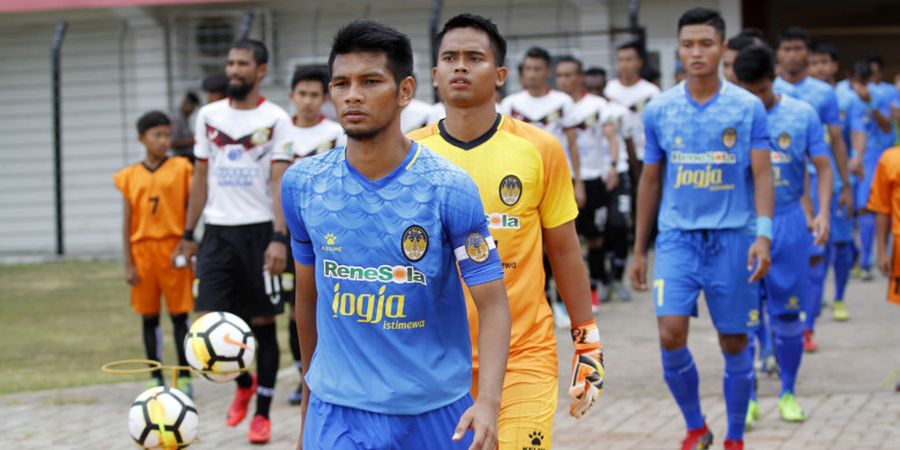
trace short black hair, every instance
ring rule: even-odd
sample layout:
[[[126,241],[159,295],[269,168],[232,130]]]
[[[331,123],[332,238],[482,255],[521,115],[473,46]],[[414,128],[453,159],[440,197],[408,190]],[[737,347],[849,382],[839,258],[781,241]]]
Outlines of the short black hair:
[[[877,64],[880,70],[884,68],[884,60],[878,53],[872,52],[866,55],[865,60],[870,64]]]
[[[825,42],[815,42],[811,48],[811,52],[815,54],[824,54],[829,56],[832,61],[838,61],[838,52],[836,48],[832,44]]]
[[[727,40],[727,48],[731,50],[737,51],[741,51],[745,48],[755,44],[754,37],[747,35],[739,34]]]
[[[617,46],[616,51],[621,51],[631,49],[633,49],[641,60],[645,60],[645,53],[643,43],[637,40],[632,40]]]
[[[740,51],[733,64],[733,70],[736,77],[741,83],[753,83],[765,79],[775,79],[775,58],[773,52],[767,46],[756,44],[747,47]]]
[[[203,80],[201,86],[202,90],[206,92],[220,92],[224,93],[226,91],[228,84],[228,79],[226,73],[219,72],[206,76]]]
[[[382,23],[366,19],[357,19],[338,30],[334,37],[328,63],[329,72],[333,72],[333,64],[336,56],[354,53],[380,53],[385,55],[387,60],[387,68],[393,75],[397,85],[404,79],[413,75],[413,54],[411,44],[408,36]]]
[[[661,74],[657,69],[649,65],[643,65],[639,71],[640,77],[644,79],[653,83],[657,82],[660,78]]]
[[[529,58],[541,59],[546,63],[548,67],[551,65],[551,57],[548,51],[541,47],[534,46],[528,49],[525,54],[523,60]]]
[[[762,30],[758,28],[753,27],[749,27],[741,30],[740,35],[749,37],[753,39],[757,39],[760,41],[765,41],[765,36]]]
[[[725,33],[725,23],[719,12],[711,9],[700,7],[696,7],[687,11],[679,18],[678,23],[677,32],[679,33],[684,26],[693,25],[708,25],[713,27],[724,40]]]
[[[591,67],[584,71],[585,76],[603,76],[605,79],[607,76],[607,72],[605,69],[598,67]]]
[[[137,120],[136,125],[138,134],[142,136],[149,130],[158,126],[170,126],[171,122],[168,116],[164,113],[157,110],[153,110],[144,114]]]
[[[781,46],[784,42],[792,40],[801,40],[809,50],[812,44],[812,39],[810,33],[806,30],[802,28],[794,26],[791,26],[784,29],[779,35],[777,39],[776,48]]]
[[[291,86],[292,91],[300,81],[315,81],[321,83],[323,93],[328,94],[328,88],[329,78],[327,73],[323,68],[314,66],[308,66],[304,67],[300,67],[296,69],[292,77]]]
[[[453,17],[446,22],[443,28],[435,37],[435,51],[438,51],[445,35],[451,30],[463,28],[472,28],[484,32],[488,37],[490,42],[491,48],[494,53],[495,61],[498,67],[504,65],[507,51],[507,45],[506,41],[500,33],[495,23],[489,19],[479,15],[467,13],[463,13]]]
[[[185,100],[187,100],[191,103],[195,105],[199,105],[200,100],[196,93],[192,91],[188,91],[185,95]]]
[[[257,65],[267,64],[269,56],[268,51],[264,43],[258,40],[252,39],[242,39],[231,45],[230,49],[239,49],[248,50],[252,52]]]
[[[868,57],[865,59],[856,61],[852,67],[851,74],[853,78],[863,79],[861,80],[869,81],[873,75],[871,67],[871,62]]]
[[[558,58],[556,62],[556,66],[560,65],[559,64],[567,62],[576,64],[577,71],[579,74],[583,73],[583,63],[578,59],[571,55],[565,55]]]

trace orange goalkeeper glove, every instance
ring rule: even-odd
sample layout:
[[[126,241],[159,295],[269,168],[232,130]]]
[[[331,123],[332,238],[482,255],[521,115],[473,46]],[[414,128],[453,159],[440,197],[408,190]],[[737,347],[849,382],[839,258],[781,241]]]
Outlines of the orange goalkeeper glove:
[[[602,392],[605,373],[603,362],[602,348],[599,341],[599,334],[596,322],[593,320],[570,329],[575,349],[573,359],[572,378],[569,386],[570,406],[569,414],[576,419],[581,418],[593,405]]]

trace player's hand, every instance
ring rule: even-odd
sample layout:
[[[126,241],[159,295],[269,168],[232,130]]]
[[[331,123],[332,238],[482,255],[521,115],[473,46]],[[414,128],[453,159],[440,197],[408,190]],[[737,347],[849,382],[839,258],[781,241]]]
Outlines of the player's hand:
[[[879,269],[883,276],[890,278],[892,269],[892,263],[886,251],[880,248],[877,254],[877,259],[876,263]]]
[[[850,173],[856,175],[861,178],[864,177],[864,170],[862,162],[860,157],[857,156],[850,159],[848,163],[848,168]]]
[[[453,442],[461,440],[467,430],[472,429],[475,434],[469,450],[495,450],[498,444],[497,430],[498,428],[497,421],[499,405],[491,405],[486,402],[479,402],[477,399],[474,404],[465,411],[461,417],[454,431],[452,438]]]
[[[618,174],[614,167],[610,169],[605,182],[606,188],[608,192],[612,192],[617,186],[619,181],[618,178]]]
[[[584,183],[580,180],[576,180],[574,184],[574,192],[576,203],[579,209],[585,205],[586,201],[586,193]]]
[[[826,215],[820,212],[814,219],[812,225],[812,231],[815,245],[823,245],[828,241],[830,233],[830,218]]]
[[[178,255],[182,255],[190,266],[192,271],[196,272],[196,259],[199,249],[199,245],[196,241],[190,240],[190,241],[182,239],[176,248],[174,257]]]
[[[269,243],[264,255],[264,269],[268,271],[271,276],[278,276],[283,273],[286,267],[287,252],[285,244],[275,241]]]
[[[578,419],[588,412],[602,392],[605,375],[603,364],[603,359],[596,322],[592,321],[571,329],[571,333],[575,350],[573,357],[572,374],[568,391],[570,399],[569,415]]]
[[[849,217],[852,213],[853,209],[853,194],[850,186],[845,184],[842,189],[838,197],[838,202],[839,206],[845,208],[845,212]]]
[[[648,291],[647,280],[647,262],[646,255],[635,252],[632,257],[629,273],[633,288],[637,291]]]
[[[747,267],[748,270],[753,270],[755,261],[756,267],[748,280],[749,284],[755,282],[765,277],[768,273],[771,263],[771,256],[770,251],[771,247],[771,243],[769,239],[765,237],[759,236],[750,248],[748,252]]]
[[[136,269],[134,265],[130,263],[126,263],[125,268],[125,279],[128,284],[134,286],[139,284],[140,282],[139,278],[137,274]]]

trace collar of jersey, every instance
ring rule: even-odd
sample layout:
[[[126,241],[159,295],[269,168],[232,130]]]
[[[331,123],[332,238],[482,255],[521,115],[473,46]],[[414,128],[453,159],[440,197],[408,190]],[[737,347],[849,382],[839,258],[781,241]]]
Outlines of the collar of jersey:
[[[163,158],[161,162],[154,168],[150,168],[146,163],[145,161],[141,161],[141,166],[150,173],[154,173],[158,170],[169,160],[168,156]]]
[[[385,176],[376,180],[370,180],[354,168],[349,162],[346,155],[346,147],[345,145],[342,152],[345,165],[349,173],[361,184],[368,189],[373,190],[378,190],[388,185],[392,181],[412,166],[419,155],[421,148],[415,141],[411,141],[411,145],[409,150],[403,161],[393,170]]]
[[[440,120],[437,124],[440,136],[448,143],[464,150],[469,150],[479,146],[492,138],[499,128],[502,121],[502,115],[498,113],[494,123],[490,129],[482,135],[470,141],[462,141],[454,137],[447,132],[444,126],[444,119]]]
[[[773,94],[779,97],[778,99],[772,107],[772,108],[767,110],[767,114],[771,114],[778,110],[784,100],[785,96],[785,95],[777,93]]]
[[[703,110],[707,108],[711,105],[715,103],[716,101],[725,91],[728,83],[725,81],[720,79],[720,86],[715,95],[704,103],[702,104],[698,103],[691,95],[688,86],[687,81],[682,81],[684,94],[687,100],[690,104],[698,109]]]

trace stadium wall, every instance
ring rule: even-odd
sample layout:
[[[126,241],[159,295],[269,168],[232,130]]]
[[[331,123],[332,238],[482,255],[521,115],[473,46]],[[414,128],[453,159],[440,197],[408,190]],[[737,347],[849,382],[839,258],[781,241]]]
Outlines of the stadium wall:
[[[54,11],[0,15],[0,130],[0,256],[54,254],[54,217],[50,67],[49,48],[55,22],[67,19],[69,26],[62,53],[63,183],[66,255],[117,255],[121,247],[121,197],[112,185],[111,173],[143,158],[133,123],[140,114],[150,109],[173,110],[188,89],[198,91],[203,75],[224,66],[224,57],[196,48],[196,27],[215,19],[237,28],[244,10],[251,7],[256,14],[251,36],[268,42],[273,56],[262,93],[289,110],[286,85],[295,66],[326,62],[332,35],[339,26],[362,16],[391,24],[411,36],[416,58],[415,68],[419,84],[417,98],[433,102],[430,78],[431,59],[428,30],[430,0],[314,1],[253,2],[206,5]],[[490,16],[509,39],[508,64],[512,69],[508,92],[520,89],[515,68],[527,47],[540,44],[555,55],[572,54],[590,66],[599,65],[614,74],[614,46],[627,40],[628,0],[461,0],[444,3],[442,20],[464,11]],[[641,2],[641,22],[647,27],[649,50],[658,52],[664,84],[668,84],[674,64],[674,17],[698,1],[645,0]],[[708,0],[702,4],[723,10],[732,31],[738,27],[740,0]]]

